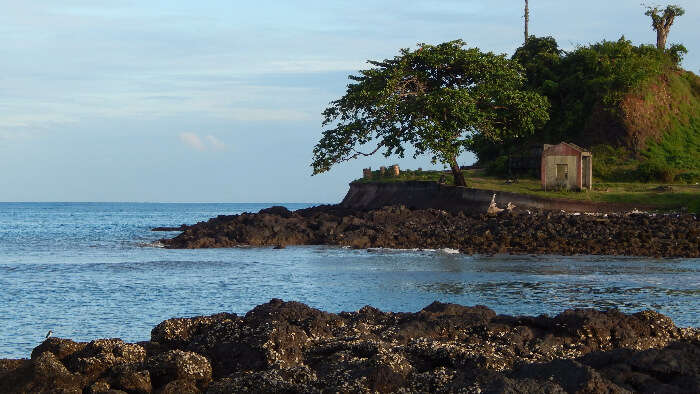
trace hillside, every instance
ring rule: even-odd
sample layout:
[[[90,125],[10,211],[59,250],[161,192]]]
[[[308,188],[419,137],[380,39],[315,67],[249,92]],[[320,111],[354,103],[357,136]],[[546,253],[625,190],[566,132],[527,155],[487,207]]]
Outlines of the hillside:
[[[589,146],[593,146],[593,150],[596,155],[595,175],[602,180],[632,180],[694,183],[700,179],[700,78],[691,72],[679,70],[670,70],[661,75],[649,78],[637,88],[627,93],[616,107],[616,111],[606,111],[596,107],[587,122],[585,134]]]
[[[523,146],[536,147],[546,143],[572,142],[590,149],[594,152],[594,174],[599,181],[651,181],[692,183],[700,181],[700,78],[692,72],[681,69],[679,65],[686,48],[676,44],[664,52],[648,45],[636,46],[623,38],[579,47],[568,53],[560,50],[552,37],[537,38],[533,37],[512,56],[524,66],[527,86],[547,96],[551,104],[550,119],[546,125],[529,137],[518,140],[498,142],[478,141],[473,147],[482,164],[489,166],[494,174],[507,172],[508,157],[522,156]]]

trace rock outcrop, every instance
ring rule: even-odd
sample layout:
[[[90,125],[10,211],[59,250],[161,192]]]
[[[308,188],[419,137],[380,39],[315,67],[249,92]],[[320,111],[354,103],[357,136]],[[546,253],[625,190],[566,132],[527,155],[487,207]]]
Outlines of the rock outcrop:
[[[593,393],[660,392],[673,393],[700,392],[700,329],[676,327],[669,318],[653,311],[625,314],[614,310],[602,311],[586,309],[568,310],[556,316],[523,317],[500,315],[484,306],[469,307],[435,302],[417,313],[390,313],[367,306],[356,312],[328,313],[297,303],[274,299],[241,316],[225,313],[204,317],[172,319],[162,322],[152,330],[150,341],[132,345],[116,339],[77,343],[66,339],[50,338],[36,348],[30,360],[0,360],[0,392],[5,393],[222,393],[245,392],[271,393],[371,392]]]
[[[470,254],[547,254],[570,255],[575,254],[680,257],[700,257],[700,223],[695,215],[654,215],[642,214],[576,215],[544,211],[516,213],[505,211],[495,215],[468,215],[461,212],[453,213],[435,209],[413,210],[403,207],[389,207],[368,211],[353,210],[339,206],[321,206],[291,212],[283,207],[272,207],[255,214],[248,213],[230,216],[220,216],[188,227],[176,238],[161,240],[167,248],[200,248],[245,246],[334,245],[358,248],[423,248],[427,249],[452,248]]]

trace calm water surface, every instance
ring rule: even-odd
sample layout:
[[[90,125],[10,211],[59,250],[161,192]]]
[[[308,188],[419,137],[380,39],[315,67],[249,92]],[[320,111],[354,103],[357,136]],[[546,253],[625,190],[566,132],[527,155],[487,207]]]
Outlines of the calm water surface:
[[[193,223],[220,214],[255,212],[272,204],[0,203],[0,358],[27,357],[31,351],[51,328],[57,336],[83,340],[114,336],[130,341],[147,340],[154,325],[168,318],[227,312],[243,313],[273,297],[298,301],[332,312],[357,310],[368,303],[386,311],[416,311],[435,301],[487,305],[501,314],[554,314],[571,307],[619,308],[627,312],[651,308],[671,316],[680,326],[700,326],[700,259],[617,258],[592,256],[466,256],[440,251],[353,250],[333,247],[246,248],[203,250],[168,250],[151,246],[157,239],[178,234],[150,232],[151,227]],[[311,204],[281,204],[295,210]]]

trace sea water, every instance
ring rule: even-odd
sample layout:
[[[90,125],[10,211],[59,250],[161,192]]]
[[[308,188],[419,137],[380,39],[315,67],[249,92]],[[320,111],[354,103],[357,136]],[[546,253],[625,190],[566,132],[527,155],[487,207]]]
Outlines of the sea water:
[[[150,330],[163,319],[229,312],[241,314],[273,298],[299,301],[329,312],[354,311],[367,304],[389,311],[417,311],[436,300],[467,305],[484,304],[499,313],[521,315],[556,314],[568,308],[618,308],[626,312],[654,309],[671,317],[679,326],[700,326],[700,260],[594,256],[466,256],[450,250],[360,250],[323,246],[299,246],[278,250],[271,247],[186,250],[170,250],[157,247],[159,238],[176,236],[178,232],[151,232],[151,227],[190,224],[222,214],[252,213],[273,205],[283,205],[291,209],[305,208],[312,204],[172,204],[130,203],[0,203],[0,358],[26,358],[50,328],[56,336],[86,341],[98,338],[118,337],[130,342],[150,339]]]

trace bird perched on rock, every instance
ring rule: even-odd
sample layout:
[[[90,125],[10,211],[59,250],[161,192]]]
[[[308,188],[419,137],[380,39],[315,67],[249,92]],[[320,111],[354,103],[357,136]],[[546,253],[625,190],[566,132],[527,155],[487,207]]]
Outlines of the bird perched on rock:
[[[52,333],[53,333],[52,330],[49,330],[46,335],[45,338],[45,339],[49,339],[47,338],[51,337]]]

